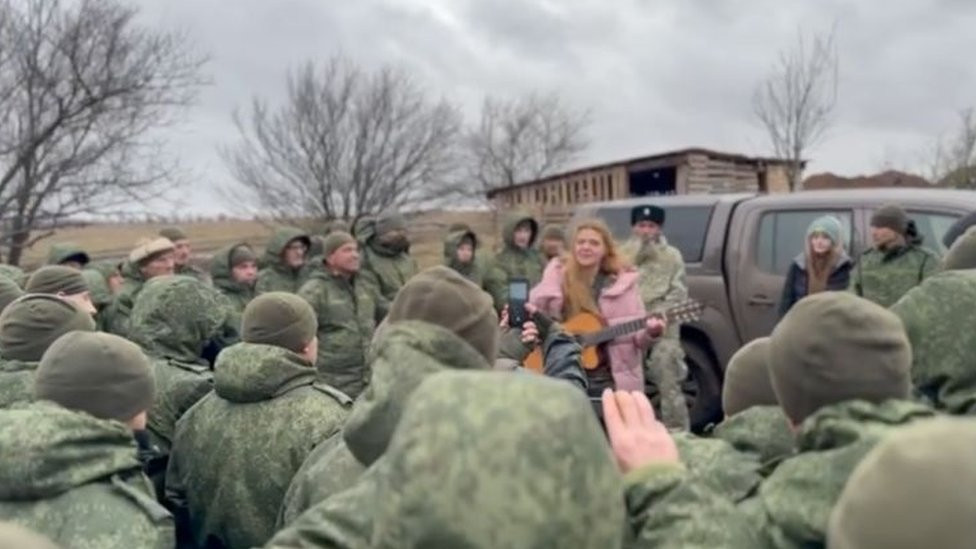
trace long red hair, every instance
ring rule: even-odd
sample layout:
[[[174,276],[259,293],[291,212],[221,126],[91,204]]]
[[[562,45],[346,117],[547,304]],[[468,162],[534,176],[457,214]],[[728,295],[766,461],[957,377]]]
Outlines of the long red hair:
[[[592,289],[593,279],[583,272],[575,257],[576,240],[582,230],[590,230],[599,234],[603,242],[605,253],[598,268],[600,273],[612,278],[627,267],[626,261],[620,254],[616,243],[607,225],[601,220],[593,218],[581,221],[575,228],[569,250],[564,259],[564,275],[562,283],[562,290],[564,301],[563,310],[564,318],[568,318],[581,312],[588,312],[599,315],[600,311],[597,303],[594,299]]]

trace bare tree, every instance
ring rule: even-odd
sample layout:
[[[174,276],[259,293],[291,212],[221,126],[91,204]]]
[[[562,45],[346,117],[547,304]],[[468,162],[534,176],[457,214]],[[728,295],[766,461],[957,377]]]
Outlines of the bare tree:
[[[976,113],[971,107],[958,112],[958,125],[954,132],[947,137],[942,137],[936,140],[929,158],[927,168],[929,180],[941,186],[968,189],[976,189]]]
[[[568,107],[557,93],[543,94],[534,93],[510,100],[489,97],[484,100],[479,124],[468,131],[464,141],[469,173],[459,188],[464,195],[484,200],[489,190],[541,178],[564,168],[579,157],[589,144],[586,135],[590,122],[589,112]]]
[[[826,131],[833,122],[833,114],[837,99],[838,73],[838,60],[834,30],[828,33],[815,36],[809,42],[798,31],[796,44],[791,49],[780,52],[778,60],[767,77],[757,87],[753,96],[753,111],[767,132],[775,156],[788,162],[787,167],[790,190],[799,189],[805,153],[823,138]]]
[[[4,225],[2,245],[9,249],[8,262],[18,264],[22,251],[75,215],[99,215],[160,195],[175,164],[162,153],[162,143],[152,131],[175,121],[180,108],[190,104],[204,81],[199,74],[205,59],[189,51],[185,34],[158,32],[136,23],[137,10],[113,0],[22,0],[0,3],[0,161],[0,217]]]
[[[276,108],[256,97],[247,116],[235,111],[234,119],[241,136],[238,145],[220,151],[233,175],[251,194],[256,206],[281,218],[314,217],[319,219],[350,218],[429,201],[440,196],[456,164],[455,145],[461,124],[459,111],[446,100],[433,101],[405,72],[386,66],[370,74],[338,55],[319,67],[309,63],[288,74],[285,101]]]

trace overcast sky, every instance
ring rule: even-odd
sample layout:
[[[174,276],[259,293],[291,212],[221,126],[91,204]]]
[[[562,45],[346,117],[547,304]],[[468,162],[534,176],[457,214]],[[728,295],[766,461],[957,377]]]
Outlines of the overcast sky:
[[[473,120],[484,94],[512,96],[535,90],[558,90],[573,105],[592,110],[591,147],[583,161],[605,161],[693,145],[751,154],[769,154],[768,145],[750,109],[753,89],[775,61],[779,50],[794,43],[798,28],[810,34],[836,27],[840,61],[839,99],[835,124],[821,145],[811,151],[808,173],[827,171],[848,175],[876,172],[886,164],[911,168],[935,137],[952,129],[958,109],[976,104],[976,72],[971,63],[976,44],[976,3],[965,0],[807,0],[178,0],[139,0],[147,24],[162,28],[185,28],[199,48],[212,56],[208,71],[213,81],[174,138],[173,148],[191,171],[194,183],[186,208],[203,213],[233,212],[235,208],[213,188],[233,183],[216,150],[237,138],[230,114],[255,94],[273,100],[281,97],[286,69],[306,60],[324,59],[339,51],[368,68],[387,63],[405,67],[431,91],[455,99]]]

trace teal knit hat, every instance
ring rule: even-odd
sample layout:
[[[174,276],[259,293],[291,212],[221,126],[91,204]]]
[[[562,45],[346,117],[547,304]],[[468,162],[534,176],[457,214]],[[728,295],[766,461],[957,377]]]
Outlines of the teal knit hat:
[[[824,234],[829,238],[835,246],[843,244],[844,238],[844,231],[840,221],[835,217],[830,215],[826,215],[814,220],[809,226],[806,235],[807,239],[817,233]]]

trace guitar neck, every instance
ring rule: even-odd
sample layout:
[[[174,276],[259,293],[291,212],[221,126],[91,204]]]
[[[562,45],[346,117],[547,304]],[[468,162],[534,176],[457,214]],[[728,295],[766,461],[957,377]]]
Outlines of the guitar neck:
[[[586,334],[581,337],[581,342],[584,347],[598,345],[641,330],[645,329],[646,323],[648,316],[608,327],[597,332]]]

